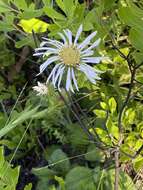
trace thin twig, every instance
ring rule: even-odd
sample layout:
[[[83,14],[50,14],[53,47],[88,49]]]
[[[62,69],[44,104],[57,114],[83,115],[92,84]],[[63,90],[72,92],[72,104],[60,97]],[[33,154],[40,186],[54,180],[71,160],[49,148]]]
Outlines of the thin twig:
[[[123,140],[123,133],[122,118],[124,111],[130,99],[133,86],[134,86],[135,75],[136,73],[136,69],[140,67],[142,64],[139,65],[135,67],[133,67],[133,65],[129,57],[129,53],[128,56],[124,55],[119,49],[113,42],[111,42],[114,48],[119,54],[120,56],[126,60],[128,65],[131,76],[129,89],[127,95],[123,104],[119,112],[118,121],[119,135],[120,135],[118,143],[114,154],[115,158],[115,175],[114,190],[118,190],[119,188],[119,170],[120,172],[119,164],[120,148],[121,145]],[[112,39],[112,36],[111,37]]]
[[[133,80],[141,85],[143,85],[143,83],[135,79]]]
[[[117,147],[115,151],[115,179],[114,186],[114,190],[118,190],[119,184],[119,147]]]
[[[131,95],[132,89],[134,85],[134,81],[136,72],[136,68],[134,68],[131,74],[131,78],[130,82],[129,89],[127,96],[123,104],[119,113],[118,122],[119,131],[121,134],[123,129],[122,128],[122,117],[124,110],[128,103]]]
[[[137,69],[143,65],[143,62],[141,63],[135,67]]]
[[[96,144],[96,146],[102,150],[105,150],[107,148],[107,144],[105,148],[105,146],[101,146],[101,143],[97,142],[94,137],[89,131],[86,127],[84,123],[82,122],[80,118],[75,111],[75,109],[74,111],[70,105],[72,105],[68,103],[65,99],[63,95],[62,95],[60,91],[58,91],[59,94],[62,99],[69,110],[71,110],[71,112],[72,112],[74,116],[77,120],[79,124],[79,125],[81,128],[85,133],[88,137],[90,141]]]
[[[88,136],[90,140],[94,141],[93,135],[90,134],[88,130],[84,125],[82,121],[80,119],[75,111],[73,111],[73,110],[69,105],[59,90],[58,92],[59,94],[68,108],[70,109],[74,116],[77,120],[80,126],[83,130]]]
[[[73,99],[72,101],[72,97],[69,95],[68,91],[67,94],[71,101],[72,105],[75,109],[76,112],[79,108],[79,110],[82,114],[84,118],[85,120],[86,118],[86,122],[89,123],[90,122],[87,115],[81,108],[78,102]],[[91,127],[97,138],[97,139],[105,145],[100,138],[97,133],[94,127],[91,125]]]
[[[78,102],[73,99],[72,101],[72,98],[68,92],[66,90],[66,92],[68,96],[71,101],[72,105],[74,108],[74,109],[78,116],[78,111],[76,110],[80,109],[79,110],[82,114],[86,120],[88,124],[90,122],[86,113],[84,112],[83,111],[80,106]],[[96,139],[98,139],[99,143],[104,145],[107,146],[109,146],[103,141],[102,140],[98,134],[93,126],[92,125],[90,126],[96,136],[96,138],[94,138],[96,142]],[[86,126],[84,125],[87,129],[91,135],[92,135]]]
[[[119,112],[118,123],[119,133],[120,135],[118,143],[118,147],[116,148],[115,155],[115,179],[114,190],[118,190],[119,184],[119,159],[120,151],[119,147],[121,146],[123,139],[123,133],[122,118],[124,111],[130,99],[131,94],[133,86],[134,86],[134,80],[136,72],[136,68],[135,67],[131,73],[131,79],[128,93],[126,98],[122,106],[120,111]]]

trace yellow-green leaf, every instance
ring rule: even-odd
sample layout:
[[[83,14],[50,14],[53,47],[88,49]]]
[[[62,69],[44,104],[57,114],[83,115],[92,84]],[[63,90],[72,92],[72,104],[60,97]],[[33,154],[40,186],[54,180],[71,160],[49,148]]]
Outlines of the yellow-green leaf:
[[[135,170],[138,171],[142,168],[143,158],[143,157],[139,155],[136,159],[133,160],[133,165]]]
[[[106,111],[102,110],[101,110],[96,109],[92,111],[96,114],[97,117],[101,118],[105,118],[106,116]]]
[[[31,190],[32,186],[32,183],[29,183],[29,184],[25,186],[24,190]]]
[[[115,99],[113,98],[115,97],[111,97],[108,102],[109,103],[109,107],[112,114],[116,111],[117,104]]]
[[[47,28],[48,28],[49,24],[38,19],[34,18],[26,20],[23,19],[21,20],[20,21],[18,25],[22,27],[23,30],[27,33],[32,33],[33,30],[35,33],[39,33],[46,32]]]
[[[101,109],[102,108],[105,110],[109,109],[108,108],[107,104],[104,102],[100,102]]]

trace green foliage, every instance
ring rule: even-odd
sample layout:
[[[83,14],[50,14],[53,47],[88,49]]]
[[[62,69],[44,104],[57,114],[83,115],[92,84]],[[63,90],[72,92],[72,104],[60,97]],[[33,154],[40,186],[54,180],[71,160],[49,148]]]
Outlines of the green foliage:
[[[53,170],[55,170],[57,172],[61,172],[63,173],[68,171],[70,167],[70,165],[67,155],[60,149],[58,149],[54,151],[51,155],[49,159],[49,164],[52,165],[53,165]]]
[[[32,184],[29,184],[25,186],[24,190],[31,190],[32,186]]]
[[[78,124],[73,124],[75,125],[71,124],[73,125],[68,125],[67,128],[68,131],[67,132],[68,134],[67,135],[68,139],[72,146],[73,145],[75,147],[83,147],[89,144],[89,142],[88,138],[84,132],[83,131]]]
[[[36,188],[38,190],[42,190],[42,189],[44,190],[45,188],[50,190],[51,186],[49,184],[49,180],[54,178],[54,174],[55,175],[57,174],[53,171],[47,168],[43,168],[37,169],[33,168],[35,169],[32,169],[32,172],[37,176],[39,180]]]
[[[92,176],[93,174],[92,170],[89,169],[85,167],[81,167],[80,166],[73,168],[67,175],[65,181],[66,189],[68,190],[72,190],[76,189],[81,190],[84,188],[86,190],[91,190],[95,189],[95,184],[94,184]]]
[[[0,147],[0,186],[1,190],[5,189],[3,188],[12,189],[10,188],[15,189],[18,181],[19,171],[20,168],[19,167],[13,168],[11,166],[6,160],[5,162],[3,149],[4,148]]]
[[[111,190],[114,189],[114,183],[113,183],[115,176],[114,170],[110,169],[112,170],[107,171],[103,171],[104,173],[101,180],[102,181],[101,184],[100,188],[103,189]],[[119,188],[120,190],[124,190],[128,188],[130,188],[132,190],[136,190],[136,188],[133,183],[131,179],[126,173],[122,172],[120,172],[119,181]]]
[[[18,115],[10,121],[1,129],[0,130],[0,138],[7,134],[7,133],[13,129],[26,120],[32,118],[36,112],[37,110],[37,108],[31,109],[29,109],[29,108],[25,110]]]
[[[112,114],[116,111],[117,104],[114,98],[112,98],[114,97],[110,98],[108,102],[109,106],[109,108]]]
[[[14,168],[13,167],[10,163],[5,160],[4,155],[4,151],[3,147],[0,147],[0,190],[8,189],[6,190],[16,189],[16,186],[18,182],[19,175],[20,169],[20,167],[18,166]],[[28,184],[25,188],[24,190],[31,190],[32,186],[32,184]]]
[[[90,145],[89,145],[87,149],[87,153],[85,155],[85,159],[92,162],[92,161],[103,162],[104,162],[105,158],[105,156],[104,152],[103,152],[96,147],[96,145],[92,144]]]
[[[6,67],[11,65],[15,63],[15,58],[12,52],[8,49],[7,48],[6,44],[7,42],[6,38],[2,35],[0,35],[0,45],[1,43],[0,50],[0,60],[1,64],[0,67],[2,71],[3,67]]]
[[[55,34],[60,30],[64,28],[70,27],[72,22],[73,26],[75,25],[77,26],[81,23],[84,16],[85,6],[84,4],[82,5],[79,4],[77,0],[71,0],[67,1],[63,0],[57,0],[56,3],[58,7],[62,10],[64,14],[62,14],[57,11],[52,7],[44,7],[44,10],[47,15],[53,20],[54,24],[53,23],[50,27],[49,25],[49,29],[51,32],[51,34]],[[65,13],[65,17],[64,15]]]
[[[119,147],[119,141],[122,136],[122,141],[119,149],[120,153],[119,160],[120,164],[119,185],[119,190],[132,190],[139,189],[137,182],[133,180],[134,176],[142,169],[143,157],[143,152],[142,148],[143,144],[143,109],[142,105],[143,95],[143,77],[142,73],[143,45],[142,37],[143,31],[143,1],[125,0],[118,1],[114,0],[79,1],[77,0],[44,0],[40,1],[24,0],[0,0],[0,87],[1,91],[0,96],[0,145],[4,146],[6,150],[6,155],[1,147],[0,150],[0,190],[9,189],[15,190],[18,182],[20,186],[23,173],[26,169],[26,175],[33,173],[38,179],[37,184],[32,180],[27,186],[25,183],[25,190],[30,190],[33,184],[34,190],[103,190],[114,189],[115,173],[114,155],[116,147]],[[32,56],[34,48],[40,43],[43,36],[58,39],[57,33],[67,28],[73,31],[73,40],[80,24],[83,24],[83,32],[80,40],[84,39],[91,33],[96,30],[98,31],[96,38],[100,37],[102,42],[99,48],[95,48],[94,57],[98,54],[109,57],[111,61],[105,61],[95,66],[105,72],[101,74],[101,80],[97,81],[96,85],[92,85],[81,75],[79,75],[79,92],[70,95],[73,100],[74,106],[66,92],[63,88],[61,93],[63,97],[48,83],[48,92],[46,96],[36,96],[36,93],[32,92],[32,88],[38,80],[45,82],[52,68],[48,69],[43,75],[35,77],[42,62],[43,61]],[[132,85],[130,83],[133,70],[138,65]],[[23,92],[20,92],[26,82],[27,85]],[[122,130],[120,130],[120,116],[122,109],[121,123]],[[22,164],[21,173],[18,172],[20,168],[19,163]],[[25,54],[25,47],[28,48],[28,54]],[[82,129],[86,126],[86,132]],[[79,118],[75,117],[75,112]],[[142,182],[142,177],[138,180]],[[65,105],[65,100],[68,105]],[[14,166],[11,164],[11,159]]]

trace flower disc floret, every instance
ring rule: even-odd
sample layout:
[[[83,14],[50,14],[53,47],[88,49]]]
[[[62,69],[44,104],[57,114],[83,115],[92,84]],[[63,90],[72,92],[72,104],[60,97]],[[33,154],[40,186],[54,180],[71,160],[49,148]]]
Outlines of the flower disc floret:
[[[80,54],[79,50],[74,46],[73,45],[69,46],[66,46],[62,48],[61,49],[59,52],[59,56],[61,60],[65,65],[69,66],[73,66],[73,67],[77,66],[80,62]]]

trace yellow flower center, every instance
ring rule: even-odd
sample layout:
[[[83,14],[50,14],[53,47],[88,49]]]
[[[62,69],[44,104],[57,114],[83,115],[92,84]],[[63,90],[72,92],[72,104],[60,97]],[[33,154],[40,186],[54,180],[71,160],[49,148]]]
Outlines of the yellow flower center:
[[[72,46],[67,46],[62,48],[59,53],[59,56],[62,61],[65,65],[71,66],[75,66],[80,63],[80,53],[79,51],[75,46],[71,45]]]

